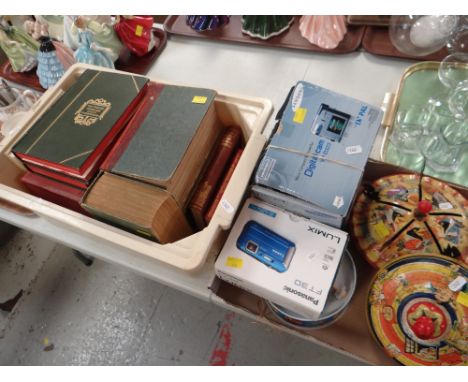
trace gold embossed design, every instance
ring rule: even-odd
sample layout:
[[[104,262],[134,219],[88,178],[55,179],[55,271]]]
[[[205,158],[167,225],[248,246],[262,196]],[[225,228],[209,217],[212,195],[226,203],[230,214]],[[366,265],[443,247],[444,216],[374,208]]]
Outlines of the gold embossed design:
[[[102,98],[98,98],[96,99],[92,99],[85,102],[82,105],[75,114],[74,120],[75,124],[88,127],[90,126],[99,120],[102,120],[112,107],[111,103]]]
[[[73,99],[69,104],[52,122],[33,143],[24,153],[28,154],[42,138],[55,124],[59,119],[71,106],[79,97],[95,80],[101,73],[102,72],[97,72],[91,79],[81,90]]]

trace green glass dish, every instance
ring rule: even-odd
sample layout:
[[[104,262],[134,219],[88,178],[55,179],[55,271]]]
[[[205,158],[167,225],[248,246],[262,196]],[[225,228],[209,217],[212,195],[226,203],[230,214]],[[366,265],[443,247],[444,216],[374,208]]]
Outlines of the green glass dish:
[[[242,33],[248,34],[249,36],[266,40],[274,36],[276,36],[286,31],[294,21],[294,16],[272,16],[265,15],[261,16],[242,16]]]

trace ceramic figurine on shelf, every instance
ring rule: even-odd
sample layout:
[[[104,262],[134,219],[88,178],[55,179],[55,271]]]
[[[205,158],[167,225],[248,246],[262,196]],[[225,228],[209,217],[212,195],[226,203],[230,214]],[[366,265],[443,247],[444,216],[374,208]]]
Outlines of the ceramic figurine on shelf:
[[[299,23],[299,28],[301,35],[311,43],[325,49],[335,49],[343,39],[347,32],[346,21],[345,16],[321,15],[316,15],[314,16],[302,16]]]
[[[64,16],[58,15],[34,15],[35,19],[42,24],[47,25],[48,30],[49,34],[48,34],[53,40],[62,41],[64,37],[63,30]]]
[[[23,25],[23,26],[25,30],[32,38],[36,40],[40,40],[41,37],[45,36],[49,36],[48,28],[47,24],[44,24],[36,20],[36,21],[31,19],[30,20],[26,20]]]
[[[88,28],[93,34],[94,39],[97,45],[107,49],[109,54],[114,62],[118,59],[121,51],[123,47],[123,45],[114,29],[112,21],[108,22],[104,22],[99,19],[90,19],[88,22]]]
[[[114,69],[114,64],[112,52],[108,49],[100,46],[96,44],[92,32],[88,29],[86,19],[80,16],[75,20],[75,24],[79,31],[79,37],[80,45],[78,49],[74,52],[74,56],[77,62],[80,62]]]
[[[213,30],[223,26],[229,23],[230,16],[223,15],[217,16],[205,16],[191,15],[186,17],[186,23],[193,29],[200,32],[207,30]]]
[[[6,55],[11,65],[12,69],[16,72],[23,72],[31,70],[37,66],[37,51],[39,47],[39,43],[20,29],[9,25],[2,20],[1,19],[0,28],[0,47]]]
[[[97,16],[86,15],[81,17],[85,18],[88,27],[91,31],[97,44],[103,47],[109,48],[118,56],[123,45],[113,28],[115,22],[111,16],[105,16],[101,15]],[[74,22],[77,16],[65,15],[63,21],[63,41],[66,46],[74,51],[77,50],[80,45],[79,40],[79,33],[78,29],[75,25]]]
[[[63,65],[60,61],[57,55],[57,52],[52,41],[49,37],[41,37],[41,43],[38,54],[38,64],[37,73],[40,83],[43,88],[47,89],[55,84],[63,75],[65,70]]]
[[[24,23],[29,20],[35,21],[31,15],[5,15],[1,17],[10,25],[20,29],[24,28]]]
[[[155,45],[155,40],[152,29],[153,21],[153,16],[118,16],[117,21],[114,28],[123,44],[133,53],[139,56],[143,56],[153,49]]]
[[[242,32],[249,35],[249,36],[266,40],[272,37],[280,34],[286,31],[294,21],[294,16],[242,16]]]
[[[78,29],[74,23],[76,16],[65,15],[63,25],[63,43],[69,48],[74,51],[78,49],[80,45],[79,40],[79,33]]]

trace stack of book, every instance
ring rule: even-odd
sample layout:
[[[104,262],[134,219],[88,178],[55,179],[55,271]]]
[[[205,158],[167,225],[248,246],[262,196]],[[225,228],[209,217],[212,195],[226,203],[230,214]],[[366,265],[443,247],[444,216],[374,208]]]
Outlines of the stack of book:
[[[135,108],[144,96],[147,88],[148,80],[142,77],[94,70],[85,70],[77,80],[33,125],[11,150],[24,164],[28,170],[22,178],[23,183],[33,194],[78,212],[85,213],[80,204],[81,197],[99,170],[100,165],[120,133],[134,113]]]
[[[14,153],[30,171],[40,174],[78,188],[86,189],[98,171],[100,165],[121,131],[132,116],[147,87],[148,79],[136,76],[87,69],[68,90],[42,115],[13,148]]]
[[[224,128],[218,118],[215,103],[216,92],[208,89],[175,86],[149,82],[146,78],[96,70],[86,70],[68,90],[38,119],[13,148],[13,152],[23,163],[27,170],[22,180],[31,193],[73,210],[83,213],[143,236],[154,239],[161,243],[169,243],[191,234],[193,230],[188,212],[192,197],[196,197],[205,177],[211,178],[210,189],[200,210],[199,221],[205,224],[209,219],[210,209],[231,165],[240,155],[239,148],[242,142],[242,131],[238,128]]]

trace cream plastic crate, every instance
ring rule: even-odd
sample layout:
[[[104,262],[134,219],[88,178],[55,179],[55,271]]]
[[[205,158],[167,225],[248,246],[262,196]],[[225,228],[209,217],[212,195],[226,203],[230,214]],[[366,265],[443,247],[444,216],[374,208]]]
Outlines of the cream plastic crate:
[[[83,239],[98,239],[111,246],[126,250],[134,256],[140,256],[150,261],[162,262],[186,271],[194,271],[202,267],[209,255],[218,252],[225,237],[222,233],[230,228],[260,154],[267,140],[262,133],[272,111],[272,102],[266,99],[245,97],[227,94],[218,94],[215,100],[216,109],[219,117],[224,125],[236,124],[241,127],[246,141],[246,146],[220,203],[209,225],[203,230],[176,242],[163,245],[150,241],[89,217],[85,216],[29,194],[19,180],[25,169],[21,162],[11,153],[11,149],[18,140],[50,105],[57,100],[86,68],[113,71],[82,64],[74,64],[53,88],[48,90],[25,116],[20,120],[17,133],[3,139],[0,143],[0,208],[6,208],[17,214],[28,214],[32,216],[41,217],[58,226],[68,228],[74,232],[82,235]],[[119,72],[126,75],[130,73]],[[62,242],[67,242],[61,237]]]

